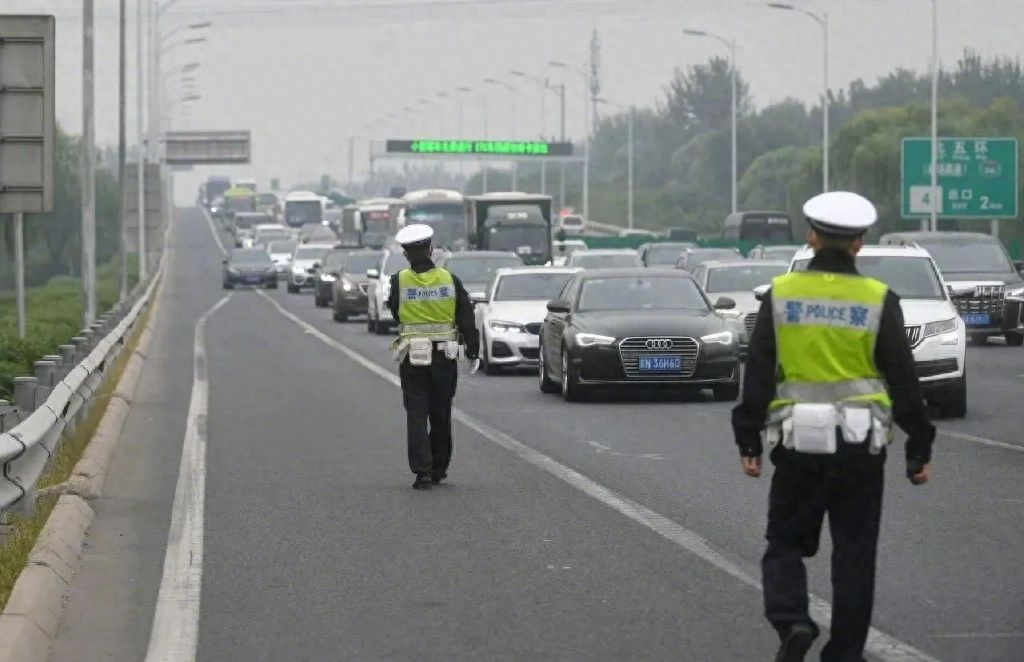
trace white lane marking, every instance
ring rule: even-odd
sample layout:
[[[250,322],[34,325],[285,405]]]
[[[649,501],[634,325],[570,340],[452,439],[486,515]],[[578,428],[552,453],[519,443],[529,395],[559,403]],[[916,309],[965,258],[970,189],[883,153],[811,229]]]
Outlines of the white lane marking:
[[[955,633],[937,634],[929,635],[934,638],[957,638],[980,639],[1015,638],[1024,638],[1024,632],[994,633],[982,633]]]
[[[629,453],[616,451],[612,448],[594,440],[587,440],[583,442],[594,449],[597,454],[603,454],[618,457],[625,457],[642,459],[663,460],[663,455],[655,453]]]
[[[168,543],[145,662],[189,662],[195,659],[198,640],[199,613],[203,558],[205,485],[207,438],[208,388],[207,359],[205,347],[205,328],[207,320],[232,298],[230,294],[221,299],[197,321],[194,338],[193,384],[168,537]]]
[[[704,560],[748,586],[759,591],[763,588],[760,581],[716,549],[703,537],[680,524],[598,483],[584,475],[481,421],[457,408],[453,408],[453,418],[494,443],[636,522],[641,524],[694,555]],[[286,309],[263,291],[256,291],[284,316],[294,322],[309,334],[390,383],[400,387],[400,380],[398,376],[311,325]],[[868,652],[887,662],[938,662],[935,658],[894,637],[875,628],[871,628],[866,647]],[[826,624],[831,622],[831,603],[811,594],[810,599],[810,614],[818,623]]]
[[[1024,453],[1024,446],[1021,446],[977,436],[943,429],[937,429],[937,433],[942,436],[965,441],[1016,452]]]
[[[228,254],[213,221],[212,217],[205,208],[200,208],[200,210],[206,219],[208,226],[215,241],[222,254]]]

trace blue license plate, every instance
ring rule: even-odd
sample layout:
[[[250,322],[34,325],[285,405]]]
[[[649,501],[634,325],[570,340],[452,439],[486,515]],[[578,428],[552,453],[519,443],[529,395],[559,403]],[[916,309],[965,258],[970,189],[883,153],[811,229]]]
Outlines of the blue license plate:
[[[244,281],[248,284],[257,284],[261,281],[259,277],[247,277]]]
[[[991,318],[989,313],[965,313],[963,317],[965,324],[969,326],[988,326],[991,322]]]
[[[682,372],[682,357],[678,356],[643,356],[639,357],[638,370],[644,373],[661,373]]]

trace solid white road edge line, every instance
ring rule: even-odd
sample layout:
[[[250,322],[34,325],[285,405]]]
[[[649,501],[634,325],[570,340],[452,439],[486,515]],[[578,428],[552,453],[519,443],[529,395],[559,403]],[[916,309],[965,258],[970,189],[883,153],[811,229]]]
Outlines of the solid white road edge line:
[[[453,418],[482,436],[634,521],[643,525],[687,551],[704,560],[748,586],[760,592],[761,582],[713,547],[705,538],[676,522],[602,485],[548,456],[497,430],[459,409],[453,408]],[[256,292],[269,302],[284,316],[299,325],[304,331],[395,386],[401,386],[398,376],[311,325],[286,309],[262,290]],[[873,627],[869,634],[866,651],[887,662],[938,662],[935,658]],[[812,595],[810,599],[810,614],[815,621],[826,626],[831,620],[831,603]]]
[[[1021,446],[964,433],[952,431],[940,428],[937,428],[937,435],[965,441],[966,441],[1001,449],[1024,453],[1024,446]]]
[[[168,536],[168,542],[146,658],[146,662],[189,662],[195,659],[198,641],[199,612],[203,563],[203,551],[207,434],[208,390],[207,359],[205,345],[205,328],[207,320],[232,298],[230,294],[223,297],[197,321],[194,338],[194,377]]]
[[[199,207],[207,223],[213,237],[222,254],[226,255],[227,251],[216,228],[212,218],[208,211],[204,207]]]

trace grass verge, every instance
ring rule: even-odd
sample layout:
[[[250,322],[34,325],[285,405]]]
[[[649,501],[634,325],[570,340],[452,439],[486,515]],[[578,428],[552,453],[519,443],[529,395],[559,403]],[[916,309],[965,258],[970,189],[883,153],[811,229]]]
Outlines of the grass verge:
[[[76,428],[75,432],[63,440],[57,455],[38,483],[39,489],[63,483],[68,480],[73,470],[92,438],[118,385],[125,367],[149,318],[152,304],[144,312],[129,338],[125,349],[115,362],[99,390],[94,396],[90,409],[83,423]],[[34,514],[28,517],[16,515],[12,516],[13,531],[0,548],[0,611],[4,608],[12,590],[58,498],[54,496],[38,499]]]

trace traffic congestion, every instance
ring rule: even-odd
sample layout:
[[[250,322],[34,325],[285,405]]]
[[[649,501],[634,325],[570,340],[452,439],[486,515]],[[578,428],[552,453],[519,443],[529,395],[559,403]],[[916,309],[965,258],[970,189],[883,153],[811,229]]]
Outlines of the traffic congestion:
[[[335,322],[364,322],[368,333],[391,334],[398,326],[387,306],[391,277],[407,264],[394,235],[407,223],[425,223],[435,229],[434,262],[461,278],[474,304],[483,374],[535,373],[542,392],[559,392],[568,400],[581,400],[592,391],[615,392],[658,389],[710,393],[715,400],[731,401],[739,398],[742,364],[764,290],[776,275],[805,270],[814,252],[795,243],[793,230],[757,234],[765,214],[740,215],[733,235],[757,242],[744,256],[739,247],[672,241],[667,235],[631,248],[589,248],[588,239],[600,237],[599,245],[608,245],[608,236],[586,234],[583,224],[558,222],[549,197],[499,192],[466,199],[455,191],[422,189],[394,199],[375,198],[347,204],[337,231],[323,219],[337,205],[308,191],[285,194],[280,215],[232,212],[215,199],[207,210],[239,250],[231,251],[225,266],[224,288],[245,284],[274,289],[282,280],[290,294],[313,290],[313,306],[332,310]],[[1000,244],[984,234],[947,233],[883,235],[880,245],[866,245],[857,258],[858,269],[890,286],[900,297],[908,337],[927,402],[941,418],[963,418],[968,413],[968,344],[983,346],[991,338],[1016,348],[1024,338],[1024,263],[1011,261]],[[266,271],[254,277],[251,261],[262,251]],[[970,252],[950,248],[971,245]],[[266,278],[275,269],[278,280]]]

